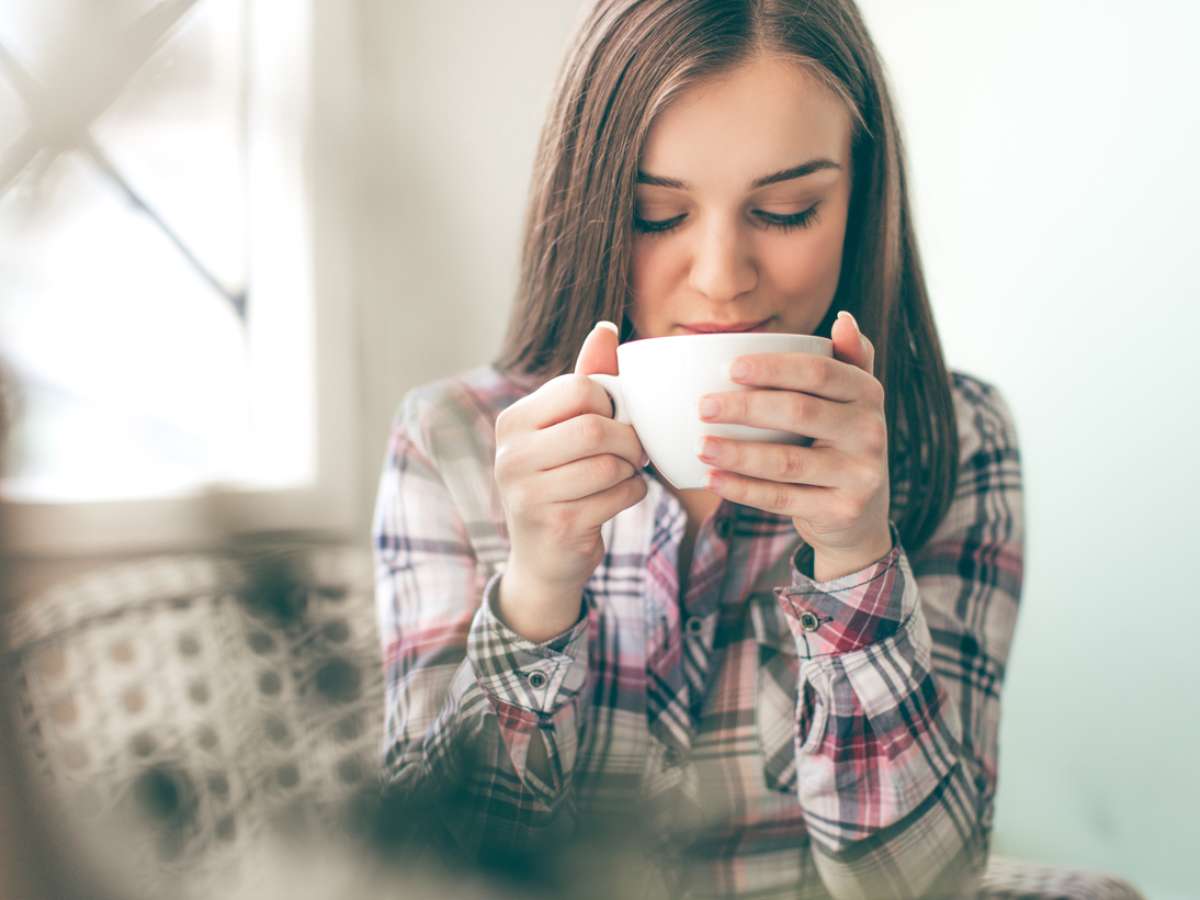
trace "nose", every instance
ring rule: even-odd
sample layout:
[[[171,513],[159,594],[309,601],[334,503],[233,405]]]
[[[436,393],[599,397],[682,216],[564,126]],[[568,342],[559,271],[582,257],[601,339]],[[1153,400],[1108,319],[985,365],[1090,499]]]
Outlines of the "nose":
[[[697,233],[697,244],[694,251],[689,280],[691,288],[715,302],[731,301],[753,290],[757,282],[757,268],[749,245],[736,224],[712,218]]]

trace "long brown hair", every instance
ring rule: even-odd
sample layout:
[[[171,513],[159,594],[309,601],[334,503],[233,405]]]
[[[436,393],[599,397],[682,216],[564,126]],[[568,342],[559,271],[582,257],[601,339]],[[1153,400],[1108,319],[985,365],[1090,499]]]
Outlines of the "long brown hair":
[[[525,222],[519,284],[504,342],[493,366],[502,373],[533,384],[570,371],[584,338],[599,318],[621,323],[621,340],[633,337],[629,316],[635,185],[639,152],[654,116],[692,83],[730,70],[763,52],[801,62],[844,100],[852,116],[852,189],[840,278],[834,302],[815,333],[828,337],[838,309],[850,310],[876,348],[875,374],[885,389],[892,494],[891,513],[907,551],[915,553],[934,531],[952,500],[957,476],[958,438],[949,376],[927,298],[908,198],[903,143],[878,54],[853,0],[596,0],[581,24],[560,72],[540,141]]]

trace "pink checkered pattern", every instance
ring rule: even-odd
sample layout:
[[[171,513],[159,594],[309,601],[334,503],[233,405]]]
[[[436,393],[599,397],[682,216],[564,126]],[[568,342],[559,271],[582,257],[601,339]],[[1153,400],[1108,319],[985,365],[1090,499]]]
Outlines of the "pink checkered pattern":
[[[672,887],[691,896],[891,897],[972,895],[985,867],[994,811],[1001,687],[1019,608],[1024,540],[1020,457],[1013,416],[996,388],[964,373],[951,373],[960,444],[960,469],[953,505],[921,552],[910,556],[892,525],[892,551],[860,571],[824,583],[812,580],[812,552],[785,517],[724,501],[697,536],[686,595],[680,596],[676,566],[686,511],[649,470],[647,497],[603,526],[606,555],[581,594],[581,620],[565,634],[537,645],[510,631],[495,613],[496,590],[508,556],[508,535],[493,474],[495,417],[531,388],[486,366],[410,391],[399,407],[387,448],[374,521],[377,611],[384,647],[387,689],[384,753],[388,777],[404,785],[440,780],[467,785],[473,811],[446,824],[466,849],[506,843],[527,848],[543,837],[570,835],[584,817],[647,803],[662,833],[704,834],[692,844],[647,847],[647,865]]]

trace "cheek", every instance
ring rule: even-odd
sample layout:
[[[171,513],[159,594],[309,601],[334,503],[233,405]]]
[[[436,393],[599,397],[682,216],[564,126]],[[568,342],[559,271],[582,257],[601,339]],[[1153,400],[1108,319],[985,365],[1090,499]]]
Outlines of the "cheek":
[[[635,305],[643,310],[647,304],[652,305],[655,297],[664,296],[669,293],[667,289],[671,279],[671,255],[665,247],[656,245],[648,241],[635,241],[632,258],[631,286]]]
[[[658,257],[654,252],[654,248],[647,242],[635,238],[633,245],[632,258],[632,268],[634,285],[649,283],[653,281]]]
[[[770,252],[769,265],[772,280],[780,290],[788,294],[823,293],[835,288],[840,271],[844,236],[844,222],[826,223],[799,239],[787,240],[795,235],[790,233],[782,240],[775,241]]]

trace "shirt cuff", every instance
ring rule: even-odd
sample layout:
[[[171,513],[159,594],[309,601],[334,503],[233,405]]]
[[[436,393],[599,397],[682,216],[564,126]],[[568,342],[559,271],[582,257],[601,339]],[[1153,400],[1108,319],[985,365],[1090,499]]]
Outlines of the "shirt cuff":
[[[484,600],[474,617],[468,634],[467,655],[480,686],[491,697],[518,708],[550,714],[582,689],[587,676],[588,624],[587,610],[591,604],[590,591],[585,588],[582,593],[581,617],[571,628],[544,642],[535,643],[522,637],[505,624],[496,612],[502,571],[498,571],[489,580],[484,590]]]
[[[792,558],[792,585],[774,591],[802,658],[852,652],[886,639],[898,632],[915,607],[916,597],[909,580],[904,577],[899,562],[902,552],[897,526],[889,520],[892,548],[888,554],[860,570],[829,581],[819,582],[812,577],[813,549],[804,543]]]

